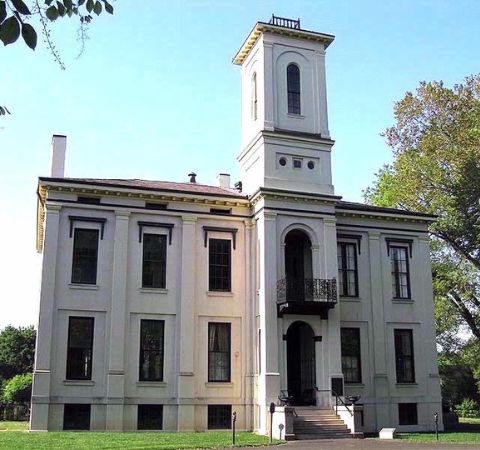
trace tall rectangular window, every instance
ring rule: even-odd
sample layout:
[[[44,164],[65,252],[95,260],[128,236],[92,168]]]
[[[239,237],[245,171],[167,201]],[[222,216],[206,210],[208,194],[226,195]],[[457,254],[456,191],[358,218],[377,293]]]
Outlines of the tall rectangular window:
[[[94,229],[89,229],[75,228],[74,235],[72,270],[72,275],[71,282],[81,284],[96,284],[97,276],[98,243],[99,237],[99,231]]]
[[[342,368],[345,383],[362,383],[361,370],[360,334],[360,328],[341,328],[341,346]]]
[[[289,64],[287,68],[287,91],[288,113],[290,114],[301,115],[300,73],[299,67],[295,64]]]
[[[342,242],[337,245],[338,276],[339,295],[347,297],[358,297],[358,279],[357,260],[356,243],[346,243]]]
[[[166,243],[167,239],[166,235],[158,234],[145,234],[143,236],[143,255],[142,278],[142,287],[153,288],[166,288]]]
[[[231,292],[231,241],[223,239],[209,239],[209,291],[216,291]]]
[[[408,251],[407,247],[399,246],[391,246],[390,247],[391,270],[392,278],[392,283],[393,299],[410,299],[409,267],[408,260]]]
[[[71,380],[90,380],[92,376],[93,334],[94,334],[94,318],[88,317],[69,317],[66,374],[66,379]]]
[[[231,323],[219,323],[213,322],[208,324],[208,382],[229,382],[231,375]]]
[[[139,370],[139,381],[163,381],[164,349],[164,320],[141,320],[140,333],[140,347]]]
[[[395,357],[396,363],[396,373],[397,383],[414,383],[415,381],[414,359],[413,338],[413,332],[409,329],[395,329],[394,332]]]

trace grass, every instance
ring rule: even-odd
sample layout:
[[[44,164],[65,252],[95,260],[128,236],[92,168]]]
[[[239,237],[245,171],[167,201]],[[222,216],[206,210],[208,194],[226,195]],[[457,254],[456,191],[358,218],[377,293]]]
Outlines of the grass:
[[[439,442],[450,443],[476,443],[480,444],[480,418],[459,418],[460,423],[455,431],[439,432]],[[399,439],[420,443],[429,443],[436,442],[436,434],[431,432],[426,433],[400,433],[398,436]]]
[[[143,432],[128,432],[122,433],[100,432],[60,432],[38,433],[27,433],[27,422],[0,422],[0,449],[44,450],[79,449],[93,449],[97,450],[106,449],[160,449],[165,450],[188,449],[204,449],[211,448],[215,449],[231,447],[232,437],[230,432],[182,433],[175,433],[163,432],[159,433]],[[237,432],[236,437],[236,446],[257,446],[268,445],[268,437],[256,435],[248,432]]]

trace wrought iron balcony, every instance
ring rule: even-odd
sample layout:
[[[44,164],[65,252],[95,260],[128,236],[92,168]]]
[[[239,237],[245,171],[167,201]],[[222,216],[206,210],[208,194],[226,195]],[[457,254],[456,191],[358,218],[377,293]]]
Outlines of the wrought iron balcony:
[[[324,317],[329,309],[333,308],[337,302],[337,290],[336,279],[290,278],[284,278],[277,281],[277,298],[278,312],[279,316],[286,314],[318,314]]]

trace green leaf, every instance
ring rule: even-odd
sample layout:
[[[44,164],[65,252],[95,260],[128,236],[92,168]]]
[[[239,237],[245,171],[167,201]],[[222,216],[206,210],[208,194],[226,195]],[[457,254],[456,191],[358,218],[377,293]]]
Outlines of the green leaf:
[[[97,0],[95,3],[94,8],[93,10],[95,14],[100,15],[102,11],[102,6],[101,2]]]
[[[2,23],[5,19],[7,15],[6,9],[6,5],[5,1],[1,0],[0,3],[0,23]]]
[[[27,6],[23,1],[24,0],[11,0],[11,2],[14,7],[20,14],[25,15],[30,15],[31,13],[28,7]]]
[[[18,38],[20,34],[20,25],[18,20],[15,16],[11,16],[5,20],[0,26],[0,39],[4,44],[5,46],[15,42]]]
[[[104,0],[104,4],[106,12],[110,14],[113,14],[114,9],[112,5],[106,1]]]
[[[87,11],[90,13],[91,13],[93,9],[95,4],[94,0],[87,0],[86,7]]]
[[[82,6],[85,2],[85,0],[78,0],[77,5],[78,7]]]
[[[53,1],[54,0],[45,0],[45,2],[44,2],[46,6],[50,6]]]
[[[57,1],[57,9],[60,17],[63,17],[65,15],[66,11],[65,7],[62,2]]]
[[[72,9],[73,8],[73,4],[72,0],[64,0],[63,3],[64,5],[67,10],[67,11]]]
[[[37,42],[37,34],[35,30],[31,25],[27,23],[23,23],[21,33],[22,31],[22,36],[27,46],[33,50],[35,50]]]
[[[59,13],[56,7],[52,5],[47,9],[45,13],[47,17],[50,21],[54,21],[59,17]]]

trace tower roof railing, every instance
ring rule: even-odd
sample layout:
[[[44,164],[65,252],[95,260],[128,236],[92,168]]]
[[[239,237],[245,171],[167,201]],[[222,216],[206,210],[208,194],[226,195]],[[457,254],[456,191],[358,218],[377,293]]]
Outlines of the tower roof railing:
[[[272,16],[270,20],[269,19],[269,24],[272,25],[301,30],[300,23],[300,19],[295,20],[295,19],[284,18],[282,17],[276,16],[272,14]]]

